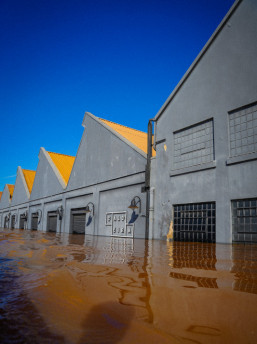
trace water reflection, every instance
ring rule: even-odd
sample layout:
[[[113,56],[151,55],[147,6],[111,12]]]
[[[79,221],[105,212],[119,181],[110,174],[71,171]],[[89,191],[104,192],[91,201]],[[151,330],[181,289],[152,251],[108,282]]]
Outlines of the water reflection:
[[[30,336],[35,333],[36,342],[77,343],[142,343],[146,341],[159,343],[194,342],[245,342],[252,343],[256,342],[257,276],[257,247],[253,245],[222,245],[195,243],[136,240],[128,238],[86,236],[13,230],[0,230],[0,327],[6,327],[0,335],[0,343],[23,342],[27,332]],[[1,334],[5,333],[5,341],[1,340]],[[239,317],[241,326],[237,326]]]
[[[244,292],[257,294],[257,245],[240,245],[234,244],[232,254],[233,265],[231,271],[234,275],[235,279],[233,285],[233,290]]]

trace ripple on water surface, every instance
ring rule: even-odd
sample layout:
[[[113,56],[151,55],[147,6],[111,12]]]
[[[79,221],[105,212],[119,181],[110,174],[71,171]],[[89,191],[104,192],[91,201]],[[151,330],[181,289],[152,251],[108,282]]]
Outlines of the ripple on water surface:
[[[205,343],[233,342],[240,343],[255,343],[257,339],[257,245],[227,245],[136,240],[130,239],[57,234],[17,230],[0,230],[0,343],[146,343],[188,343],[192,342]]]

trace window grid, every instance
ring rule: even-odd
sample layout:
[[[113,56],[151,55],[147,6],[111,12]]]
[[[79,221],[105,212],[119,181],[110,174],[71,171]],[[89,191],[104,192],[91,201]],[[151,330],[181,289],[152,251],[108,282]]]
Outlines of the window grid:
[[[178,131],[174,133],[174,148],[173,163],[174,169],[179,169],[210,162],[214,160],[213,135],[213,120],[208,120],[206,122],[192,126],[192,127]]]
[[[230,151],[230,157],[234,157],[255,152],[257,152],[257,104],[256,104],[244,109],[239,110],[229,114],[229,129]]]
[[[238,200],[232,201],[232,221],[233,237],[233,241],[244,241],[257,242],[257,199],[246,199],[244,200]]]
[[[215,232],[216,218],[216,212],[215,203],[198,203],[194,204],[174,205],[174,240],[181,241],[194,241],[211,242],[215,242],[216,236]]]

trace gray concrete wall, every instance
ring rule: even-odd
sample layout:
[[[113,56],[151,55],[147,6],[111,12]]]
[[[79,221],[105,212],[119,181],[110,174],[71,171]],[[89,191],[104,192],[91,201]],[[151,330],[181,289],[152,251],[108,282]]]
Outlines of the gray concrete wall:
[[[132,185],[125,187],[124,186],[116,189],[112,189],[102,190],[99,195],[99,219],[98,234],[107,236],[111,236],[112,232],[112,227],[105,225],[106,213],[111,212],[117,213],[120,212],[125,213],[126,219],[126,224],[128,224],[132,218],[132,209],[128,208],[131,203],[131,200],[136,196],[140,197],[141,201],[141,213],[139,213],[139,209],[136,210],[136,214],[138,216],[134,223],[134,237],[139,238],[145,237],[145,198],[146,194],[141,192],[141,187],[144,185],[141,184],[137,185]]]
[[[41,147],[39,155],[39,161],[32,189],[30,199],[32,201],[40,199],[45,197],[62,193],[63,187],[61,184],[55,171],[56,168],[53,166],[53,162],[48,159],[51,159],[47,152]]]
[[[146,162],[145,158],[134,149],[122,140],[91,116],[87,115],[84,121],[85,128],[71,174],[70,179],[67,186],[67,190],[73,190],[77,188],[96,184],[144,171]]]
[[[191,71],[189,76],[183,83],[157,122],[157,140],[167,139],[165,143],[157,145],[155,193],[155,221],[154,238],[166,237],[172,217],[172,204],[179,204],[216,201],[216,241],[227,243],[232,241],[230,207],[231,199],[237,199],[257,197],[257,182],[256,178],[257,164],[256,160],[227,165],[230,154],[229,149],[229,116],[227,112],[257,101],[257,67],[256,63],[257,49],[257,2],[253,0],[244,0],[239,5],[202,57]],[[214,137],[214,161],[208,165],[199,163],[197,167],[185,168],[174,172],[174,132],[196,124],[209,119],[213,119]]]
[[[0,209],[2,209],[9,208],[10,204],[10,195],[9,190],[7,185],[5,185],[2,195],[0,202]]]
[[[57,232],[71,233],[71,209],[84,208],[91,201],[94,205],[94,216],[92,222],[86,226],[85,233],[91,235],[111,235],[110,226],[105,226],[105,216],[107,212],[114,212],[125,211],[128,223],[131,218],[132,210],[128,208],[134,196],[141,197],[141,212],[134,222],[135,237],[144,237],[145,229],[145,193],[141,194],[141,187],[144,186],[146,157],[132,145],[105,128],[93,115],[87,115],[82,123],[87,127],[82,138],[70,180],[67,189],[63,188],[60,177],[49,159],[49,155],[44,149],[40,150],[38,166],[29,203],[10,208],[11,213],[15,212],[19,215],[25,211],[24,207],[28,204],[28,221],[27,228],[31,230],[32,213],[39,212],[43,214],[38,225],[38,231],[47,231],[47,215],[49,211],[56,211],[58,207],[62,205],[64,210],[64,215],[62,219],[57,221]],[[17,229],[19,224],[18,220]]]
[[[21,168],[19,167],[18,167],[16,180],[11,205],[14,206],[24,203],[28,202],[29,198],[29,193],[24,176]]]

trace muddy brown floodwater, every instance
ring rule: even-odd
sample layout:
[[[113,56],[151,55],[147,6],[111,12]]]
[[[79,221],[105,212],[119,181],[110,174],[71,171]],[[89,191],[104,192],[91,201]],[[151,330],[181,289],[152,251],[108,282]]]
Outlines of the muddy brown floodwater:
[[[79,344],[96,343],[257,343],[257,245],[229,245],[152,241],[72,235],[59,235],[32,231],[0,229],[0,343],[75,343]]]

